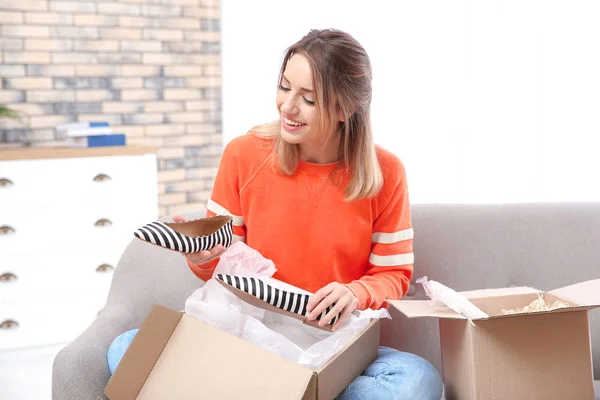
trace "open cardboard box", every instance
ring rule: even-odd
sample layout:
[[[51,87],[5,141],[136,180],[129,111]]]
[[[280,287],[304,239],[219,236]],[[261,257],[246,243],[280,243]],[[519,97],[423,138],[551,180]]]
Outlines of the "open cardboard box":
[[[388,302],[408,317],[439,317],[444,382],[446,400],[517,399],[574,399],[581,400],[594,399],[590,330],[587,310],[600,307],[600,279],[584,282],[545,293],[535,289],[526,287],[482,290],[461,293],[490,317],[469,322],[462,316],[450,310],[439,309],[428,300],[422,301],[401,300]],[[542,294],[546,301],[552,303],[558,300],[568,303],[569,307],[546,312],[504,315],[501,310],[521,308],[537,299]]]
[[[111,400],[130,400],[199,399],[222,400],[240,399],[251,400],[332,400],[355,378],[362,373],[376,358],[378,349],[380,325],[378,320],[374,320],[353,340],[317,371],[292,362],[188,315],[155,304],[150,311],[105,389],[105,395]]]

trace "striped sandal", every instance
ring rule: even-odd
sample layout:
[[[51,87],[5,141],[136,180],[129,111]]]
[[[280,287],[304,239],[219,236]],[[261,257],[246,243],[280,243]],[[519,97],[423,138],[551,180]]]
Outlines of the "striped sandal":
[[[302,293],[294,293],[289,291],[276,288],[268,284],[259,278],[251,277],[241,277],[224,274],[218,274],[214,276],[218,282],[233,293],[242,300],[256,307],[288,316],[300,320],[305,324],[327,331],[331,331],[333,326],[338,319],[340,315],[335,316],[330,323],[324,326],[319,326],[317,322],[330,311],[333,305],[327,308],[322,314],[312,321],[308,320],[308,313],[306,309],[308,303],[311,295]]]
[[[180,222],[171,222],[167,223],[158,221],[147,224],[135,231],[134,236],[139,239],[161,247],[183,253],[196,253],[204,250],[208,250],[219,244],[227,248],[232,244],[232,233],[233,217],[220,215],[218,216],[209,217]]]

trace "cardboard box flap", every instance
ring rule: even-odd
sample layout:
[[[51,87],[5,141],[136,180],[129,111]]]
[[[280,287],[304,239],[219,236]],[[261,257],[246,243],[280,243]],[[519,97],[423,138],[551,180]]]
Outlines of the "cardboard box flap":
[[[159,305],[155,305],[151,309],[131,344],[105,388],[105,393],[110,400],[135,400],[147,379],[167,342],[180,321],[182,314]]]
[[[387,300],[387,302],[409,318],[426,317],[446,318],[455,319],[466,319],[465,317],[451,310],[439,307],[430,300]]]
[[[541,291],[530,287],[507,287],[509,288],[485,289],[468,291],[458,292],[462,295],[469,299],[485,298],[494,297],[499,297],[511,295],[515,295],[535,293],[542,293]]]
[[[167,399],[190,400],[200,399],[223,400],[237,399],[256,400],[272,399],[291,400],[299,400],[303,398],[314,375],[313,371],[250,343],[188,315],[183,315],[140,393],[139,399]]]
[[[549,314],[576,311],[593,308],[595,306],[582,306],[572,301],[560,297],[550,293],[535,293],[513,294],[505,296],[489,297],[470,299],[474,305],[490,316],[489,317],[480,319],[481,321],[490,319],[509,318],[530,315]],[[569,305],[566,307],[554,308],[544,311],[536,309],[536,304],[541,298],[549,305],[554,305],[558,300]]]
[[[600,306],[600,279],[596,279],[575,284],[550,291],[549,293],[562,298],[566,300],[570,300],[583,306]]]
[[[558,308],[553,310],[547,311],[534,311],[518,313],[510,314],[503,314],[490,316],[487,318],[483,318],[476,321],[484,321],[500,319],[509,318],[515,318],[527,316],[540,315],[552,314],[567,313],[577,311],[583,311],[590,310],[596,308],[600,306],[575,306],[571,307]]]
[[[335,357],[328,360],[326,364],[320,367],[317,371],[319,375],[318,386],[318,399],[334,399],[340,393],[376,359],[378,352],[380,337],[380,320],[372,320],[368,326],[362,331],[360,335],[349,342],[343,349],[339,351]]]

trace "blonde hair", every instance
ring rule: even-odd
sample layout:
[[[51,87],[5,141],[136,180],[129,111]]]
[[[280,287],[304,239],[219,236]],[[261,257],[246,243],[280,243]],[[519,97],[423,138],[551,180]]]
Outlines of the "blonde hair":
[[[310,61],[319,120],[323,131],[341,135],[338,156],[344,167],[350,170],[350,178],[345,191],[346,201],[372,197],[380,190],[383,184],[383,178],[373,142],[370,115],[370,106],[372,95],[372,75],[369,57],[363,47],[351,35],[338,30],[329,29],[325,30],[312,30],[299,41],[287,49],[279,74],[279,84],[289,60],[294,54],[303,54]],[[281,122],[277,121],[254,127],[249,131],[258,136],[272,139],[280,170],[287,175],[292,175],[298,166],[299,156],[298,146],[284,141],[280,136]],[[345,120],[340,123],[336,117],[341,111]]]

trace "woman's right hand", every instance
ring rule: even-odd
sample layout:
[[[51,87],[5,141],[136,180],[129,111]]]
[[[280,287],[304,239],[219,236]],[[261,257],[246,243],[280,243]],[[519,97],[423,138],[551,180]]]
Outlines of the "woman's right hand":
[[[189,253],[191,254],[182,253],[187,259],[195,265],[202,265],[212,261],[221,256],[225,252],[226,248],[220,244],[219,244],[211,249],[202,251],[197,253]],[[173,222],[185,222],[186,218],[180,215],[173,215]]]

